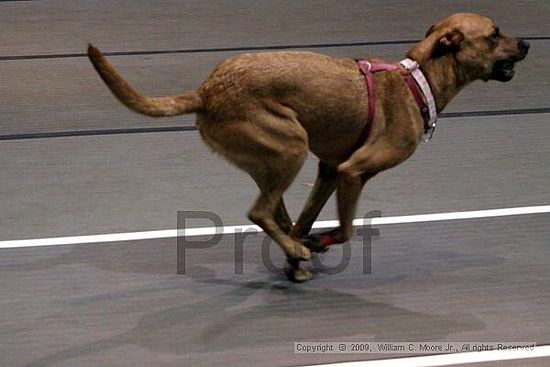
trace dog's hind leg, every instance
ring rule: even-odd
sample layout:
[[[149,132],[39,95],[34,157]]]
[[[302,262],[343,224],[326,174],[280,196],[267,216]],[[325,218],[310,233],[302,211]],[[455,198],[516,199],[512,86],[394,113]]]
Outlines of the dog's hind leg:
[[[307,134],[301,125],[290,119],[285,119],[269,113],[257,112],[253,121],[211,121],[206,116],[202,116],[199,125],[199,130],[206,143],[231,162],[248,173],[254,179],[260,190],[260,194],[249,212],[249,219],[260,227],[283,249],[290,263],[296,263],[310,259],[310,250],[298,240],[291,237],[288,232],[291,222],[283,202],[282,195],[293,181],[305,161],[308,151],[308,143]],[[302,276],[301,267],[293,268],[292,274],[287,273],[292,280],[301,281],[309,279],[312,275]]]
[[[271,164],[262,163],[263,168],[269,167],[269,170],[262,169],[257,171],[249,170],[249,172],[256,182],[260,190],[260,195],[250,210],[248,215],[250,220],[262,228],[283,250],[289,259],[302,260],[309,260],[310,254],[309,250],[298,241],[289,236],[280,225],[283,208],[282,199],[282,194],[292,182],[302,165],[305,158],[305,153],[302,160],[292,161],[292,167],[287,159],[285,167],[277,168],[277,162],[271,162]],[[280,161],[286,161],[281,156]]]
[[[260,188],[261,193],[257,200],[249,212],[249,219],[259,226],[272,238],[276,241],[286,254],[288,264],[285,268],[285,273],[290,280],[297,282],[301,282],[306,281],[312,278],[312,274],[307,270],[299,266],[300,261],[305,261],[310,259],[310,250],[299,241],[289,236],[279,224],[277,218],[277,213],[283,210],[282,194],[294,178],[301,166],[302,161],[296,168],[295,172],[287,170],[283,172],[276,173],[280,180],[271,180],[268,182],[264,181],[257,176],[253,175]]]

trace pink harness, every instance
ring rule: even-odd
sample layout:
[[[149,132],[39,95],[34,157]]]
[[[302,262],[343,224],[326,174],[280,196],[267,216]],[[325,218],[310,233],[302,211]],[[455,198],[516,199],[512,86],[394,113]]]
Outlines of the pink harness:
[[[368,91],[368,115],[366,123],[354,149],[355,150],[364,144],[367,140],[372,129],[376,108],[376,99],[375,86],[373,74],[378,72],[399,70],[397,65],[385,63],[374,63],[364,60],[359,60],[358,62],[359,68],[365,77]],[[418,106],[425,123],[425,134],[429,134],[430,138],[436,123],[430,123],[430,112],[428,106],[423,97],[423,94],[416,82],[409,72],[400,71],[413,95]]]
[[[424,76],[420,78],[414,74],[421,73],[416,62],[405,58],[401,63],[407,70],[399,69],[397,65],[384,63],[372,63],[363,59],[358,61],[359,68],[365,77],[368,91],[368,114],[366,123],[354,148],[354,151],[367,142],[373,125],[376,108],[376,99],[375,86],[373,74],[378,72],[399,70],[413,95],[424,121],[424,138],[427,142],[431,137],[435,128],[436,122],[436,116],[435,103],[429,86]],[[336,240],[330,232],[321,234],[320,239],[320,246],[325,247],[335,244]]]

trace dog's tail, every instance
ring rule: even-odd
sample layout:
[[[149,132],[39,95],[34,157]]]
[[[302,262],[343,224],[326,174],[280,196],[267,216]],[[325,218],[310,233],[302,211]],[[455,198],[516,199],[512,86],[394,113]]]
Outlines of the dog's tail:
[[[199,94],[195,91],[176,96],[150,97],[143,95],[132,88],[121,76],[106,59],[99,50],[91,44],[89,44],[88,51],[88,56],[94,67],[109,88],[119,101],[134,111],[143,114],[155,117],[173,116],[188,113],[199,112],[203,110],[203,102]]]

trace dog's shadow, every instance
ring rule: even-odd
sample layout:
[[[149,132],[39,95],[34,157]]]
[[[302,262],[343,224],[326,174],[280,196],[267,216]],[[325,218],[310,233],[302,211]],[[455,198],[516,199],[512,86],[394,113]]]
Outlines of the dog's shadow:
[[[361,273],[362,259],[353,257],[347,272],[333,276],[324,275],[324,268],[317,269],[318,281],[298,285],[288,282],[282,273],[272,274],[257,261],[247,262],[244,274],[235,275],[231,258],[203,256],[204,262],[190,262],[186,275],[175,275],[174,246],[167,243],[158,247],[154,253],[147,249],[149,244],[145,242],[133,247],[132,257],[125,246],[115,247],[92,246],[68,248],[47,253],[47,257],[3,265],[2,271],[10,272],[47,270],[61,265],[79,263],[113,272],[143,274],[145,280],[122,288],[110,287],[109,291],[74,295],[53,313],[38,321],[55,323],[65,320],[78,320],[78,329],[97,328],[118,332],[113,336],[69,347],[34,361],[27,366],[45,366],[63,364],[73,359],[94,356],[129,345],[159,353],[169,353],[185,358],[185,354],[191,354],[230,350],[246,345],[250,348],[260,350],[267,347],[288,351],[293,340],[318,340],[323,336],[336,341],[368,338],[380,340],[444,340],[452,333],[470,332],[484,329],[484,323],[470,314],[439,312],[435,314],[408,309],[391,302],[392,284],[399,287],[414,277],[502,263],[502,259],[494,256],[444,251],[430,251],[415,253],[395,253],[377,257],[375,264],[379,269],[367,277]],[[128,321],[123,322],[131,329],[113,329],[109,324],[117,312]],[[94,316],[108,309],[111,316],[103,320]],[[384,287],[384,297],[375,297],[377,287]],[[339,260],[338,252],[333,252],[325,260]]]
[[[201,297],[196,301],[188,302],[175,292],[170,297],[166,297],[166,287],[151,288],[145,302],[141,304],[140,309],[153,309],[142,317],[132,329],[114,336],[71,347],[32,362],[26,367],[56,365],[74,359],[98,354],[127,345],[135,345],[157,353],[169,353],[179,355],[225,351],[242,347],[261,350],[267,346],[279,348],[283,351],[291,350],[293,340],[319,340],[320,336],[330,336],[331,341],[349,339],[355,335],[370,335],[379,340],[442,340],[452,333],[484,329],[481,321],[468,314],[431,314],[412,311],[386,303],[376,302],[338,290],[305,285],[295,285],[275,276],[253,280],[219,279],[211,268],[195,265],[186,279],[195,287],[213,290],[214,295]],[[112,305],[131,303],[135,294],[126,292],[119,295],[111,294],[107,297],[89,298],[76,301],[66,310],[47,318],[77,317],[90,309],[99,309],[109,307],[109,301]],[[157,292],[163,303],[172,307],[158,308],[160,300],[154,297]],[[173,277],[172,281],[181,284],[181,277]]]

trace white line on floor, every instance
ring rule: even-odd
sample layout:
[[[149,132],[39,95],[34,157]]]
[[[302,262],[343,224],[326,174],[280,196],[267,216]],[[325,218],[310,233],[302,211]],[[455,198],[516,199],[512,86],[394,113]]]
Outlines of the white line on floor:
[[[262,231],[259,227],[252,225],[239,225],[237,226],[213,227],[187,228],[179,231],[175,229],[121,233],[76,236],[49,238],[0,241],[0,249],[31,247],[52,246],[127,241],[169,238],[173,238],[178,235],[190,237],[195,236],[210,236],[216,234],[231,234],[249,231]],[[353,221],[353,226],[398,224],[470,219],[550,213],[550,204],[541,206],[534,206],[483,210],[441,213],[372,218],[368,219],[360,218]],[[326,228],[332,228],[338,226],[338,220],[314,222],[313,228],[317,229]]]
[[[550,346],[538,346],[532,351],[520,351],[500,350],[476,352],[436,355],[416,357],[409,357],[390,359],[350,362],[316,365],[309,365],[306,367],[431,367],[456,365],[470,363],[479,363],[495,361],[502,361],[535,358],[550,357]]]

